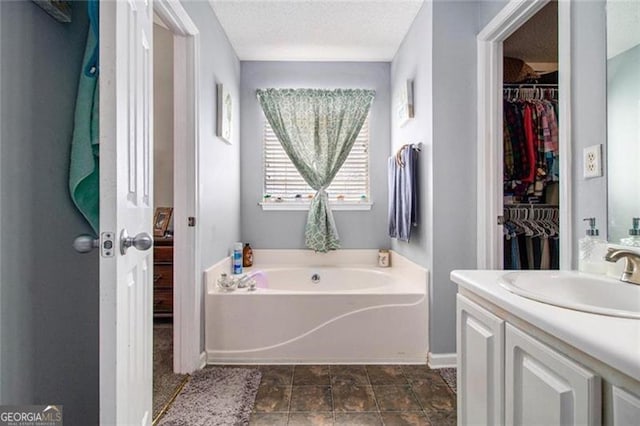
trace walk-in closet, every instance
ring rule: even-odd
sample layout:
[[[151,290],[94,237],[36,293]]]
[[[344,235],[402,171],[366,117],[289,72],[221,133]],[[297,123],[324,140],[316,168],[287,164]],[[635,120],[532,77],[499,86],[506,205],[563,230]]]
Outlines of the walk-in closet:
[[[558,44],[558,2],[552,1],[535,15],[504,42],[503,82],[503,157],[504,251],[503,258],[504,269],[559,269],[560,238],[559,219],[559,182],[561,178],[559,171]]]

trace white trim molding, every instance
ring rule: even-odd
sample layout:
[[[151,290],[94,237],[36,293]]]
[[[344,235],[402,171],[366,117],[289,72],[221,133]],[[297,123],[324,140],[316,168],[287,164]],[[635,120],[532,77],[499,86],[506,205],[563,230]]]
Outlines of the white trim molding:
[[[431,369],[452,368],[457,368],[457,353],[452,353],[436,354],[429,352],[428,355],[428,365]]]
[[[174,194],[174,222],[176,238],[174,244],[174,289],[174,371],[178,373],[190,373],[199,368],[201,364],[200,344],[202,323],[201,322],[202,276],[199,271],[200,248],[197,228],[188,226],[188,217],[197,217],[199,209],[198,182],[199,124],[199,97],[200,39],[199,30],[178,0],[154,0],[154,11],[174,36],[174,188],[179,188]]]
[[[502,190],[503,156],[502,88],[503,84],[503,42],[527,21],[547,4],[551,0],[511,0],[487,25],[477,36],[477,60],[478,64],[477,89],[478,162],[477,167],[477,268],[482,269],[503,269],[503,253],[502,226],[497,224],[497,217],[503,215],[503,194]],[[559,1],[559,106],[561,119],[559,127],[560,187],[560,269],[570,269],[572,256],[571,225],[572,210],[571,199],[571,175],[570,96],[570,1]]]
[[[202,351],[200,354],[199,361],[199,369],[203,369],[207,364],[207,353],[206,351]]]
[[[560,216],[560,254],[559,265],[561,270],[571,270],[573,261],[573,237],[572,168],[572,122],[571,99],[572,93],[571,89],[572,85],[571,46],[571,1],[558,1],[558,34],[559,78],[559,112],[560,116],[559,135],[560,186],[559,191],[560,206],[559,210]]]
[[[3,288],[2,281],[0,278],[0,376],[3,371],[3,339],[2,324],[7,322],[3,321],[2,308],[2,300]],[[2,229],[2,203],[0,197],[0,242],[3,234]],[[5,401],[3,394],[3,384],[0,380],[0,401]],[[2,54],[0,54],[0,85],[2,81]],[[0,246],[0,277],[2,277],[1,273],[3,260],[1,248]],[[2,129],[2,102],[0,102],[0,129]],[[0,152],[2,149],[2,133],[0,130]],[[2,12],[0,7],[0,35],[1,33]],[[0,188],[2,185],[2,181],[1,164],[0,167]],[[2,51],[2,47],[0,42],[0,52]]]
[[[310,202],[304,201],[299,202],[265,202],[257,203],[261,206],[263,211],[308,211],[310,206]],[[369,202],[330,202],[329,205],[332,211],[367,211],[372,209],[373,203]]]

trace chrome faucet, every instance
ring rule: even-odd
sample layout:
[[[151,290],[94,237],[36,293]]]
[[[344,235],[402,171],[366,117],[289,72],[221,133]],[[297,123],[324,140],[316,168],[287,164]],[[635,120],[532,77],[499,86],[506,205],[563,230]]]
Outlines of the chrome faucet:
[[[609,262],[616,263],[619,259],[625,258],[626,262],[624,270],[620,278],[621,281],[630,283],[640,285],[640,254],[629,250],[621,249],[609,248],[604,259]]]
[[[237,287],[240,288],[244,288],[249,287],[249,290],[254,290],[256,286],[256,282],[252,274],[247,274],[237,280]]]

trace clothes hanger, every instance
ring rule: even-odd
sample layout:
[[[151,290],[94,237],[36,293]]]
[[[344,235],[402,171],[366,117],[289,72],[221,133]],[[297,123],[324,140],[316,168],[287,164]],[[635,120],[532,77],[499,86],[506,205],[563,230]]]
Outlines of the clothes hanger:
[[[534,231],[527,222],[528,213],[527,209],[520,208],[516,208],[514,212],[516,216],[514,222],[523,229],[524,234],[527,236],[534,236]]]

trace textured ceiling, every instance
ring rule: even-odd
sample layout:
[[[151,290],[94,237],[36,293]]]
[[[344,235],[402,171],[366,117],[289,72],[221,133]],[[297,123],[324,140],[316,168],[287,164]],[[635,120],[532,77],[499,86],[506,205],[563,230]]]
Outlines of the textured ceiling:
[[[422,0],[209,0],[240,60],[358,61],[391,61],[424,1]]]
[[[542,9],[507,39],[503,45],[504,51],[504,55],[507,56],[521,59],[528,63],[558,63],[558,9],[556,1],[552,1]]]
[[[639,44],[640,44],[640,0],[607,0],[607,57],[610,58],[619,54]]]

